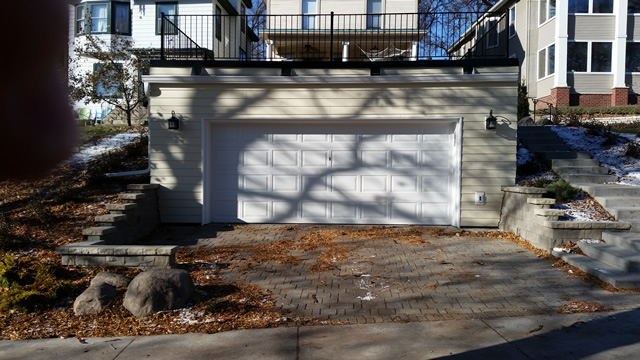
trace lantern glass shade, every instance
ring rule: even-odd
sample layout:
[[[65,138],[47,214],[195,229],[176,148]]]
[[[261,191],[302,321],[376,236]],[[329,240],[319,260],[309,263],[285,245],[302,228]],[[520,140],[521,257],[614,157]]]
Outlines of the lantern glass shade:
[[[492,130],[496,129],[497,125],[497,118],[492,115],[491,115],[485,118],[486,125],[486,130]]]
[[[172,116],[172,117],[168,119],[168,129],[174,130],[178,130],[179,128],[179,119],[173,115]]]

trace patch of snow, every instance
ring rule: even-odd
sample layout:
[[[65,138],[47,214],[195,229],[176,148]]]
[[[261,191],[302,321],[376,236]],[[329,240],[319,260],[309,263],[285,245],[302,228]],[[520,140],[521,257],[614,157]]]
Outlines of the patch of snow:
[[[69,158],[65,163],[71,165],[83,165],[98,156],[128,144],[139,138],[142,134],[138,133],[130,133],[121,133],[102,140],[93,145],[85,145],[76,153]]]
[[[613,173],[619,177],[618,184],[640,186],[640,159],[636,159],[625,155],[628,143],[633,142],[637,145],[640,145],[640,141],[635,135],[615,133],[621,140],[615,144],[608,146],[603,146],[603,143],[606,139],[602,136],[586,134],[587,129],[583,128],[563,127],[555,126],[551,129],[556,132],[572,149],[589,153],[591,157],[600,161],[601,165],[610,169]]]
[[[581,239],[580,242],[591,244],[596,244],[601,243],[604,241],[597,239]]]

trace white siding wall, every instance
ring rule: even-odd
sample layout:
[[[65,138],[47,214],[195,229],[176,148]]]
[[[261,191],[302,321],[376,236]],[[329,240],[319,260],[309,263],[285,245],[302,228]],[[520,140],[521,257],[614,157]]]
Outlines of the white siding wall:
[[[301,75],[285,84],[273,83],[283,79],[278,76],[251,76],[251,80],[243,83],[228,83],[212,76],[211,81],[223,81],[217,84],[201,80],[199,84],[170,84],[163,80],[154,80],[154,75],[145,79],[151,82],[150,120],[152,173],[150,182],[161,184],[160,199],[161,221],[200,223],[202,214],[202,119],[207,117],[292,119],[305,117],[342,119],[357,118],[390,118],[432,116],[463,116],[463,125],[461,226],[498,226],[502,197],[500,186],[514,184],[516,161],[516,135],[517,71],[513,69],[509,74],[502,74],[491,81],[465,81],[493,75],[457,75],[460,81],[442,82],[442,76],[435,76],[432,81],[416,80],[417,76],[388,77],[394,81],[365,85],[370,76],[354,76],[347,82],[344,77],[334,77],[341,82],[334,82],[330,77],[320,77],[310,83],[299,82]],[[506,117],[511,123],[501,122],[497,131],[485,131],[485,118],[491,109],[498,115]],[[166,122],[172,110],[182,118],[181,129],[176,132],[166,130]],[[485,206],[474,205],[473,198],[476,191],[485,191],[487,202]],[[164,69],[156,69],[152,74],[169,73]]]
[[[601,40],[612,41],[615,36],[615,16],[603,15],[594,15],[581,15],[569,16],[569,22],[568,27],[569,39],[574,40]]]
[[[573,74],[569,73],[567,79],[572,86],[572,91],[581,94],[611,94],[611,90],[613,81],[613,75],[610,73],[589,73],[591,74],[583,73]]]

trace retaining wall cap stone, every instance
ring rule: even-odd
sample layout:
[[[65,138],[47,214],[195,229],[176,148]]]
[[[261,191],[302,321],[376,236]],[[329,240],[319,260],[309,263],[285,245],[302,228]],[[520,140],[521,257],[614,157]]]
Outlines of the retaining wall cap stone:
[[[545,189],[541,188],[530,187],[508,186],[502,186],[501,189],[504,192],[510,192],[528,194],[543,194],[547,192]]]
[[[543,224],[544,227],[555,229],[610,229],[627,230],[631,228],[631,224],[624,222],[604,222],[596,221],[592,222],[586,221],[545,221]]]

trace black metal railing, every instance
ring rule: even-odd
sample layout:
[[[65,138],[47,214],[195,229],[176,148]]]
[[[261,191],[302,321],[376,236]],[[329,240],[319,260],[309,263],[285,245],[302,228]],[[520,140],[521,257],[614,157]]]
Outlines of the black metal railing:
[[[353,14],[283,15],[164,15],[161,28],[162,45],[161,54],[163,60],[281,61],[300,61],[305,60],[328,61],[388,61],[453,60],[475,58],[508,58],[508,27],[506,13],[450,13]]]

